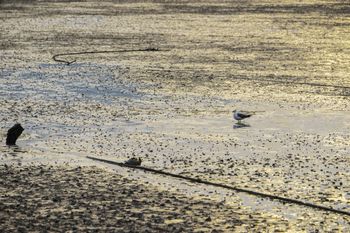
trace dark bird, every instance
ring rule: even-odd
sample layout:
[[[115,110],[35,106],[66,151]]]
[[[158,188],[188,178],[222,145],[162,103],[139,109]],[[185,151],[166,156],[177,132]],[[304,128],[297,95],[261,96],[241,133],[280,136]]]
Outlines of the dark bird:
[[[140,159],[142,158],[134,158],[134,157],[124,162],[124,164],[131,166],[137,166],[141,165],[142,160]]]
[[[22,125],[18,123],[16,124],[8,130],[7,135],[6,141],[6,145],[10,146],[15,145],[16,145],[17,138],[21,135],[24,130],[25,129],[21,126]]]

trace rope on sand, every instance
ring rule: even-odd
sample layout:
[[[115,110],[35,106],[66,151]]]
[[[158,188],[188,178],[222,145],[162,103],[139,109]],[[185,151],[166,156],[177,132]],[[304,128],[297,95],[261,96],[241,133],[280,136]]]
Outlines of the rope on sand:
[[[186,180],[195,183],[199,183],[213,186],[231,190],[239,192],[242,192],[257,196],[264,198],[268,198],[273,200],[277,200],[284,203],[297,204],[295,205],[305,206],[320,210],[327,211],[339,214],[350,216],[350,212],[342,211],[344,210],[339,210],[329,207],[323,206],[294,199],[268,194],[250,190],[235,187],[227,185],[203,180],[196,178],[188,177],[159,170],[149,168],[140,166],[136,166],[126,165],[126,164],[108,160],[98,158],[89,156],[86,157],[93,160],[124,167],[126,167],[150,172],[163,175],[177,178]]]
[[[103,51],[93,51],[75,52],[69,53],[55,54],[52,58],[54,61],[59,62],[66,63],[64,64],[69,65],[75,62],[77,61],[75,60],[70,61],[66,60],[60,59],[57,57],[64,56],[70,56],[77,55],[90,54],[109,53],[117,53],[136,52],[156,52],[167,51],[171,51],[169,50],[161,50],[157,48],[147,48],[145,49],[139,49],[121,50],[115,50],[109,51],[111,50]]]

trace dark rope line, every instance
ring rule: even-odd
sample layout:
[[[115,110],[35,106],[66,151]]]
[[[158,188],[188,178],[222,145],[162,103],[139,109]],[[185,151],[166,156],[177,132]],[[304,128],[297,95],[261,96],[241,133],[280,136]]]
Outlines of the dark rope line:
[[[280,80],[268,78],[258,78],[254,77],[254,78],[245,77],[221,75],[216,75],[216,77],[231,78],[231,80],[241,80],[254,82],[259,83],[259,82],[268,84],[271,83],[271,85],[276,84],[295,85],[321,87],[327,87],[337,89],[341,89],[346,90],[350,89],[350,86],[340,85],[322,84],[324,83],[306,82],[294,81],[284,80]],[[165,71],[170,72],[174,70],[164,69],[160,69],[152,68],[151,71]],[[189,71],[191,71],[191,69],[177,69],[174,71],[185,73]],[[341,96],[345,96],[344,95],[341,95]],[[346,96],[348,96],[349,95],[345,95]]]
[[[294,85],[305,85],[319,87],[327,87],[339,89],[350,89],[350,86],[331,85],[329,84],[316,83],[304,82],[300,82],[296,81],[296,82],[293,81],[275,80],[272,79],[254,78],[236,77],[232,77],[232,79],[244,80],[251,81],[271,83],[279,84]]]
[[[121,50],[112,50],[100,51],[90,51],[76,52],[68,53],[56,54],[51,58],[55,61],[59,62],[66,63],[66,65],[69,65],[75,62],[76,62],[76,60],[70,61],[60,59],[57,57],[64,56],[81,55],[85,54],[89,54],[108,53],[116,53],[135,52],[150,52],[171,51],[169,50],[161,50],[157,48],[147,48],[145,49],[139,49]]]
[[[235,187],[227,185],[203,180],[196,178],[188,177],[159,170],[149,168],[140,166],[133,166],[122,163],[117,162],[98,158],[89,156],[87,158],[98,161],[119,166],[142,170],[173,177],[187,180],[194,183],[199,183],[213,186],[231,190],[241,192],[247,193],[253,195],[280,201],[284,203],[290,203],[298,205],[310,207],[316,209],[333,212],[334,213],[350,216],[350,212],[347,212],[342,210],[332,209],[334,208],[319,205],[298,200],[269,194],[259,192],[240,188]]]
[[[68,53],[56,54],[51,58],[55,61],[64,63],[67,65],[69,65],[77,61],[75,60],[69,61],[60,59],[57,57],[64,56],[80,55],[87,54],[109,53],[115,53],[136,52],[152,52],[171,51],[169,50],[163,50],[156,48],[147,48],[145,49],[140,49],[120,50],[116,50],[108,51],[110,50],[102,51],[92,51],[76,52]],[[270,79],[254,78],[238,77],[234,76],[236,77],[230,77],[237,80],[257,81],[258,82],[272,83],[290,85],[303,85],[319,87],[328,87],[337,89],[341,89],[345,90],[350,89],[350,86],[346,86],[334,85],[318,83],[300,82],[277,80]],[[348,94],[344,95],[348,97]]]

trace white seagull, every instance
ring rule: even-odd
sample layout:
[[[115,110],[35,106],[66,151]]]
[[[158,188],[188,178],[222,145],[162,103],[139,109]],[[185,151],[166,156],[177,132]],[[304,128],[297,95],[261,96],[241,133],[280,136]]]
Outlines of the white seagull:
[[[247,112],[240,111],[238,110],[234,110],[233,113],[233,118],[238,121],[238,124],[241,124],[241,120],[243,120],[243,119],[251,117],[254,114]]]

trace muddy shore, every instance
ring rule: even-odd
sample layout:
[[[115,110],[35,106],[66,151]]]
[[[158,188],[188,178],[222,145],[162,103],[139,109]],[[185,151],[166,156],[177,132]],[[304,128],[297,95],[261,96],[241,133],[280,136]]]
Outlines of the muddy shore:
[[[81,179],[87,194],[92,195],[96,187],[91,186],[101,178],[101,199],[92,205],[93,213],[103,215],[99,207],[108,197],[116,201],[107,186],[119,185],[123,191],[144,189],[149,196],[179,197],[164,205],[183,215],[184,222],[177,222],[187,231],[202,228],[223,230],[258,229],[298,232],[315,232],[350,231],[349,217],[296,206],[283,204],[238,193],[224,191],[140,172],[131,171],[86,160],[87,155],[121,162],[135,156],[143,158],[143,166],[271,194],[284,196],[350,212],[350,111],[349,4],[344,2],[318,1],[165,1],[75,1],[0,1],[0,119],[1,123],[0,138],[4,144],[6,131],[17,121],[26,129],[15,147],[0,147],[0,164],[5,177],[0,195],[9,212],[0,212],[0,216],[13,214],[17,217],[2,218],[1,229],[11,229],[21,221],[25,223],[21,229],[35,229],[30,225],[33,213],[44,224],[50,218],[38,211],[38,205],[54,207],[61,214],[66,211],[57,207],[59,202],[40,201],[36,196],[56,199],[53,191],[60,177],[67,173],[72,182]],[[157,47],[158,52],[92,53],[60,57],[73,62],[69,65],[52,60],[54,54],[75,52],[137,50]],[[202,221],[208,210],[193,203],[199,195],[227,226]],[[237,127],[231,115],[234,109],[256,111],[255,115],[246,121],[247,127]],[[58,183],[78,198],[80,204],[86,206],[79,189]],[[95,218],[84,213],[78,216],[79,221],[90,220],[96,228],[105,229]],[[146,226],[146,220],[137,215],[136,219],[141,229],[157,230],[156,225]],[[131,219],[130,200],[124,205],[118,203],[126,218]],[[59,190],[64,208],[79,208],[68,203],[70,198]],[[205,211],[194,214],[187,213],[181,203]],[[158,214],[153,209],[144,216],[153,224],[148,214],[167,220],[166,215]],[[32,212],[21,207],[23,212],[16,213],[18,204],[33,206]],[[28,184],[42,184],[36,195]],[[141,209],[146,211],[153,203],[143,202]],[[24,204],[17,196],[33,198]],[[72,220],[70,215],[63,215],[68,225]],[[173,227],[161,222],[161,229]],[[116,184],[106,181],[103,177],[110,177]],[[106,216],[114,228],[112,216]],[[192,224],[191,215],[199,217]],[[225,203],[222,207],[216,208],[217,203]],[[46,177],[39,176],[42,169]],[[225,213],[232,213],[232,219]]]
[[[216,202],[204,197],[187,197],[180,193],[164,191],[160,191],[145,183],[143,184],[123,177],[117,174],[96,167],[38,166],[1,166],[0,173],[1,177],[7,177],[0,180],[0,206],[1,210],[0,221],[0,231],[5,232],[57,232],[77,231],[82,232],[231,232],[236,230],[249,231],[265,229],[258,224],[265,219],[259,219],[258,215],[251,215],[221,202]],[[277,222],[268,227],[280,232],[288,229],[288,222],[281,219]]]

